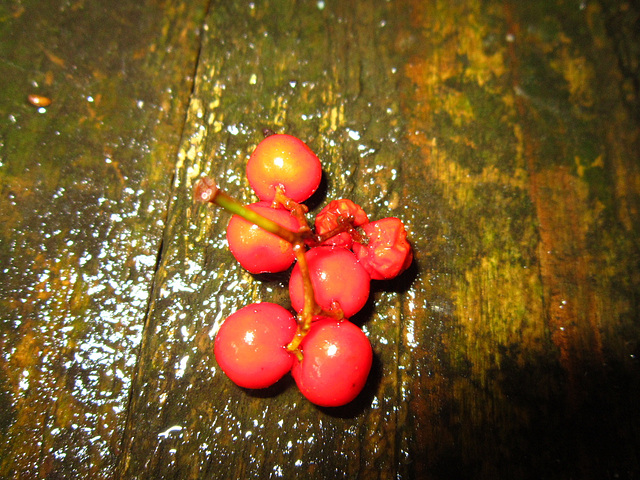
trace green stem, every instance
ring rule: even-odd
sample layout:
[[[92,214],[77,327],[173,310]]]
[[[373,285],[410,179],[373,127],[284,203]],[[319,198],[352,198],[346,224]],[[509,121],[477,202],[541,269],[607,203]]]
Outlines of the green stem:
[[[291,209],[295,209],[295,213],[305,225],[301,225],[300,230],[296,232],[287,229],[267,218],[251,210],[234,199],[225,192],[219,189],[213,180],[208,177],[203,177],[196,184],[194,188],[194,196],[197,201],[213,203],[232,213],[237,215],[267,231],[276,235],[288,242],[292,245],[301,274],[303,280],[304,300],[303,308],[297,318],[297,329],[293,338],[286,348],[290,352],[296,355],[300,362],[303,357],[299,348],[300,344],[311,328],[313,317],[323,312],[316,301],[308,265],[305,254],[305,241],[311,237],[311,231],[304,218],[306,207],[299,205],[289,205],[293,202],[280,194],[279,201]],[[328,314],[340,318],[344,317],[339,307],[334,311]]]
[[[223,208],[233,214],[237,215],[267,231],[276,235],[292,244],[303,242],[300,235],[253,211],[237,201],[222,190],[219,189],[213,180],[208,177],[204,177],[197,182],[194,188],[194,196],[198,201],[213,203]]]

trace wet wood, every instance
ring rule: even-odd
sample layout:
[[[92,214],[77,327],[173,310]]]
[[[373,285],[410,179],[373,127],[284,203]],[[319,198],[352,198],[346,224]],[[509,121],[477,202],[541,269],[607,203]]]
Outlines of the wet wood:
[[[95,2],[5,2],[0,8],[0,189],[0,257],[3,271],[0,282],[0,437],[0,478],[112,478],[121,450],[129,395],[171,192],[170,182],[197,58],[198,35],[204,5],[122,2],[116,7]],[[54,100],[48,105],[30,106],[26,96],[37,92]]]
[[[0,383],[0,478],[636,478],[640,473],[640,364],[640,220],[640,184],[638,100],[637,36],[632,28],[637,6],[622,2],[469,2],[419,1],[273,2],[122,2],[114,9],[89,1],[48,7],[33,1],[0,7],[0,179],[1,332]],[[192,184],[205,173],[242,201],[253,200],[243,168],[265,127],[302,137],[321,158],[325,174],[322,191],[309,202],[312,214],[331,198],[348,197],[365,207],[371,218],[398,216],[407,224],[415,254],[414,266],[396,281],[375,282],[371,303],[354,319],[369,335],[375,352],[374,370],[362,396],[344,409],[320,409],[306,402],[289,378],[263,393],[237,389],[216,366],[212,347],[217,327],[235,309],[259,299],[287,305],[286,276],[254,277],[239,269],[223,241],[229,215],[192,202]],[[29,105],[27,95],[54,99],[50,105]]]

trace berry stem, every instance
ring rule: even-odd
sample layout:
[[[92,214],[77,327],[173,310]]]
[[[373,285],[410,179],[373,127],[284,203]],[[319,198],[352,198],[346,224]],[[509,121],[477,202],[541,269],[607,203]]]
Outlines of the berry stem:
[[[361,229],[356,227],[353,225],[354,219],[354,215],[339,215],[336,219],[337,226],[321,235],[316,235],[312,238],[316,245],[320,245],[325,241],[341,233],[346,232],[352,237],[353,241],[366,245],[368,244],[369,240],[365,233]]]
[[[310,329],[314,315],[318,314],[321,310],[315,299],[307,261],[305,255],[305,250],[302,242],[294,245],[294,251],[300,270],[303,282],[304,293],[304,303],[303,308],[298,317],[298,324],[296,334],[286,348],[290,352],[294,353],[298,357],[298,361],[302,361],[302,355],[299,349],[299,345]]]
[[[294,245],[302,240],[297,232],[293,232],[285,228],[273,221],[253,211],[240,203],[218,187],[212,179],[208,177],[202,177],[196,184],[194,188],[194,196],[197,201],[213,203],[230,212],[237,215],[267,231],[276,235]]]
[[[298,361],[302,361],[302,353],[299,348],[300,344],[311,328],[313,317],[323,312],[321,308],[316,301],[307,261],[305,255],[305,241],[311,237],[311,231],[304,217],[306,207],[290,200],[281,192],[277,199],[280,203],[294,211],[294,215],[299,219],[301,226],[299,231],[295,232],[283,227],[269,219],[247,208],[218,187],[210,177],[203,177],[196,184],[194,188],[194,197],[196,201],[215,204],[231,213],[236,214],[265,230],[278,236],[291,244],[302,274],[304,291],[304,306],[297,318],[297,330],[292,340],[285,348],[296,356]],[[331,313],[338,318],[344,317],[339,306]],[[290,202],[296,203],[293,206]]]
[[[278,186],[276,189],[273,204],[274,207],[282,206],[291,212],[291,213],[298,222],[300,226],[299,233],[304,239],[312,237],[312,233],[305,216],[309,209],[305,205],[298,203],[286,196],[282,187]]]

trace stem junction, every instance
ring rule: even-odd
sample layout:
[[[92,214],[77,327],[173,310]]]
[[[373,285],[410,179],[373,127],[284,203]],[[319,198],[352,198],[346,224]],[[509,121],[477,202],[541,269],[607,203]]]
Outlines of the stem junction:
[[[194,199],[199,202],[206,203],[212,203],[231,213],[239,216],[265,230],[278,236],[292,245],[297,262],[300,269],[304,288],[304,298],[303,309],[297,316],[297,329],[293,339],[285,348],[296,356],[302,362],[302,353],[299,348],[300,344],[309,331],[314,317],[320,315],[340,319],[344,318],[343,310],[336,301],[328,311],[321,308],[316,301],[308,265],[305,254],[307,246],[317,246],[327,239],[342,232],[347,231],[353,236],[358,236],[359,232],[353,226],[353,217],[341,217],[337,228],[321,236],[315,236],[308,224],[305,215],[308,211],[307,207],[285,196],[283,188],[277,187],[272,207],[276,208],[282,206],[291,212],[301,225],[298,231],[292,231],[257,213],[240,203],[218,187],[213,179],[205,176],[198,180],[194,187]]]

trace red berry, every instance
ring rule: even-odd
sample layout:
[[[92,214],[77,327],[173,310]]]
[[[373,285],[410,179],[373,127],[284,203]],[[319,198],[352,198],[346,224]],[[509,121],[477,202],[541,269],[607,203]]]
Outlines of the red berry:
[[[300,346],[303,356],[302,362],[295,362],[291,373],[302,394],[313,403],[320,406],[331,407],[344,405],[352,401],[360,393],[366,382],[371,368],[373,355],[369,340],[360,328],[347,320],[339,321],[326,318],[313,324],[308,334],[302,341]]]
[[[233,215],[228,225],[227,232],[227,240],[232,254],[245,269],[252,273],[280,272],[289,268],[295,259],[292,245],[276,235],[266,231],[237,215]],[[272,220],[278,224],[292,231],[297,231],[299,227],[298,221],[291,215],[289,211],[281,208],[271,208],[268,202],[259,202],[247,206],[252,210]]]
[[[406,238],[406,231],[403,224],[398,218],[391,217],[378,220],[364,225],[362,229],[368,238],[368,243],[364,245],[355,241],[353,245],[353,250],[358,259],[373,280],[390,279],[400,274],[410,266],[413,258],[412,249]]]
[[[341,221],[346,221],[351,218],[350,225],[356,227],[364,224],[368,222],[368,217],[361,207],[348,199],[341,199],[332,201],[321,210],[316,217],[315,222],[315,233],[318,235],[323,235],[339,227]],[[324,241],[322,245],[330,245],[343,246],[350,249],[352,243],[352,238],[350,234],[345,231],[334,236]]]
[[[233,382],[242,387],[254,389],[265,388],[275,383],[292,368],[294,357],[285,348],[294,336],[296,329],[296,322],[291,313],[279,305],[266,302],[251,304],[235,312],[225,320],[215,338],[214,351],[216,359],[221,368]]]
[[[349,318],[359,311],[365,304],[368,298],[370,289],[370,277],[357,260],[352,252],[342,247],[334,247],[320,246],[312,249],[305,253],[316,301],[320,307],[326,310],[331,310],[336,301],[342,309],[345,317]],[[302,311],[304,303],[304,293],[303,280],[299,265],[297,263],[292,270],[289,285],[289,289],[292,306],[298,312]]]
[[[264,201],[273,201],[276,187],[282,186],[286,196],[297,202],[302,202],[311,196],[319,186],[322,174],[321,165],[319,159],[305,143],[295,137],[284,134],[275,134],[267,137],[259,143],[249,159],[246,170],[249,183],[259,198]]]

